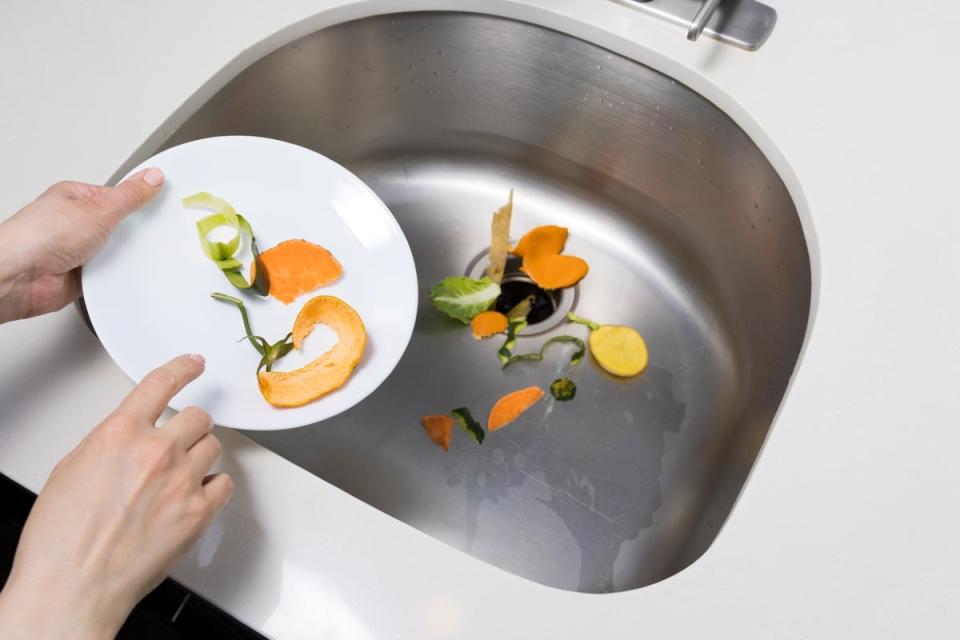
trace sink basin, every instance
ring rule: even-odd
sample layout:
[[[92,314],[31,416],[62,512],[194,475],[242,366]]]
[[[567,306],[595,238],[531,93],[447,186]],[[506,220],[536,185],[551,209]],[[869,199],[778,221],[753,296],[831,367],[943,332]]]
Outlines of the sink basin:
[[[249,437],[370,505],[490,564],[523,577],[562,589],[602,593],[640,588],[679,572],[707,550],[740,493],[787,388],[805,335],[811,298],[810,259],[795,205],[777,172],[746,133],[711,102],[666,75],[584,41],[534,25],[474,13],[419,13],[380,16],[330,27],[286,45],[245,69],[197,110],[161,146],[227,133],[269,136],[315,149],[345,165],[364,179],[391,208],[408,238],[417,264],[421,299],[414,338],[396,370],[378,391],[352,410],[321,424],[295,430],[249,433]],[[591,272],[580,285],[549,300],[544,319],[519,338],[517,351],[533,351],[549,336],[586,331],[562,321],[567,308],[602,322],[631,325],[643,332],[652,354],[647,372],[627,381],[604,374],[589,357],[573,370],[564,347],[549,352],[543,363],[520,363],[502,372],[495,354],[501,340],[475,341],[467,330],[433,310],[426,293],[441,277],[482,271],[492,212],[506,202],[510,188],[515,190],[514,237],[537,224],[560,224],[571,229],[566,253],[586,258]],[[571,375],[579,389],[571,403],[547,400],[479,446],[458,430],[447,454],[427,440],[418,418],[465,405],[483,419],[496,397],[533,383],[543,388],[560,375]]]

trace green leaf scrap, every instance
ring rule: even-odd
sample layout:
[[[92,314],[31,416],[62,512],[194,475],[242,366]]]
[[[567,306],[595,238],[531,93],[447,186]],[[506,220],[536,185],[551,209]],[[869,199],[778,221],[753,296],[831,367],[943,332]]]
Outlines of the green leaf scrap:
[[[444,279],[430,290],[429,297],[436,308],[450,317],[459,320],[465,324],[469,324],[473,317],[489,308],[500,294],[500,286],[487,277],[477,280],[464,276],[452,276]]]

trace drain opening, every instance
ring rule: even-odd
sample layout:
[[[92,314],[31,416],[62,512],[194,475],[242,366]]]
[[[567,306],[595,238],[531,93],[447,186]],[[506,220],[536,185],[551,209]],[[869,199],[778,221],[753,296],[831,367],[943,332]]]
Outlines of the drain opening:
[[[545,290],[538,286],[521,269],[521,259],[511,256],[507,262],[503,279],[501,283],[501,293],[495,303],[494,309],[504,314],[528,297],[533,296],[534,300],[527,317],[528,325],[521,335],[529,336],[546,332],[564,321],[567,313],[574,309],[578,296],[578,287],[560,290]],[[489,262],[488,257],[489,250],[483,250],[471,261],[466,271],[467,276],[477,279],[484,277]]]
[[[501,284],[501,293],[495,303],[495,310],[505,314],[526,298],[533,296],[533,303],[527,317],[528,324],[533,325],[547,320],[554,312],[556,308],[556,300],[555,296],[541,288],[524,276],[511,275],[504,278]]]

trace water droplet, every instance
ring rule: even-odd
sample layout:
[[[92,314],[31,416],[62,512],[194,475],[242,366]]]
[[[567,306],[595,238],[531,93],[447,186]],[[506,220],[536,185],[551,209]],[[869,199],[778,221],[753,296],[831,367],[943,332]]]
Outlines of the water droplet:
[[[662,107],[661,106],[657,106],[656,109],[657,112],[661,112],[662,111]]]
[[[441,56],[445,54],[444,53],[442,50],[439,50],[437,53],[437,55]]]
[[[675,131],[675,128],[672,124],[671,126],[670,124],[669,129],[671,132]]]
[[[434,76],[438,76],[439,75],[439,71],[434,71],[433,74]]]

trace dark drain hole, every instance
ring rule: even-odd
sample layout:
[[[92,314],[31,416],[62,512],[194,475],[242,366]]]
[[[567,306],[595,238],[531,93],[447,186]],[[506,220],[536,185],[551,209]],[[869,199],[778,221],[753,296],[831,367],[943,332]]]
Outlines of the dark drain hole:
[[[553,296],[530,281],[519,279],[501,282],[501,293],[495,303],[495,309],[502,313],[506,313],[511,309],[529,296],[534,296],[534,301],[527,317],[528,323],[532,325],[544,321],[554,313],[556,303]]]

